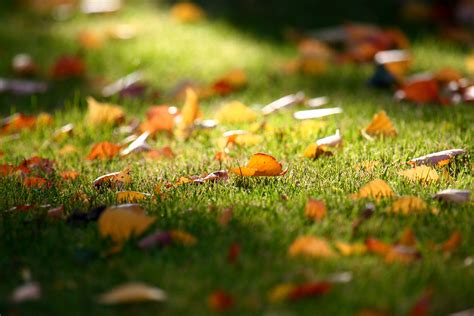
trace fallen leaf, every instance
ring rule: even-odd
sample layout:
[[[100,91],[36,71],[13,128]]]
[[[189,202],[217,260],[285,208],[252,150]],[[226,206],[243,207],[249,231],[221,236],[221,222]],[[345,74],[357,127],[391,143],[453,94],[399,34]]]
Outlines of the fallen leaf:
[[[65,215],[64,210],[64,206],[62,205],[59,206],[51,209],[50,208],[47,212],[47,216],[51,218],[60,219],[64,218]]]
[[[252,156],[247,164],[247,166],[243,167],[232,168],[230,171],[238,175],[245,176],[278,176],[283,175],[288,171],[282,169],[282,165],[272,156],[264,153],[257,153]]]
[[[312,258],[323,258],[334,257],[335,253],[333,251],[330,247],[326,240],[314,237],[315,236],[300,236],[293,241],[288,250],[288,254],[292,257],[298,256],[302,256]]]
[[[392,245],[383,242],[377,239],[373,238],[368,238],[365,243],[367,247],[367,250],[374,253],[378,255],[385,256],[391,251],[392,247]]]
[[[54,173],[54,166],[55,162],[51,160],[37,156],[34,156],[25,160],[16,168],[22,172],[22,173],[30,175],[50,175]]]
[[[233,124],[238,123],[242,123],[251,122],[255,121],[257,117],[257,113],[242,103],[238,101],[232,101],[223,105],[217,112],[215,117],[219,122]]]
[[[264,107],[261,110],[264,115],[268,115],[281,109],[297,104],[302,103],[305,101],[306,97],[304,93],[302,92],[298,92],[298,93],[285,96],[278,99],[268,104]]]
[[[139,192],[135,191],[122,191],[116,193],[116,198],[117,202],[122,203],[135,203],[139,201],[143,200],[150,196],[149,194]]]
[[[192,131],[194,124],[196,120],[202,117],[202,113],[199,106],[198,93],[197,95],[196,91],[190,88],[186,88],[186,96],[185,103],[182,109],[181,114],[178,120],[179,121],[178,126],[178,131],[177,129],[178,136],[182,136],[187,137]]]
[[[408,247],[412,247],[416,246],[416,238],[414,233],[412,229],[410,228],[406,228],[402,233],[402,234],[398,241],[397,240],[397,245],[407,246]]]
[[[146,131],[145,131],[133,141],[125,148],[120,151],[120,156],[124,157],[134,153],[142,152],[151,150],[151,146],[147,143],[147,139],[150,135],[150,132]]]
[[[346,242],[340,241],[336,241],[334,245],[337,250],[344,256],[361,255],[367,252],[367,247],[365,244],[361,243],[355,243],[351,244]]]
[[[449,163],[455,156],[466,153],[465,149],[451,149],[442,151],[411,159],[408,164],[415,166],[424,165],[439,166],[443,166]]]
[[[412,196],[402,196],[395,201],[388,209],[388,212],[398,214],[408,215],[409,214],[420,214],[428,212],[436,213],[436,210],[429,207],[425,201],[418,197]]]
[[[463,203],[469,202],[471,198],[471,192],[472,191],[468,190],[446,189],[448,190],[444,190],[440,191],[433,196],[434,199],[444,201],[446,202]]]
[[[205,12],[197,5],[191,2],[181,2],[174,5],[171,9],[171,15],[179,21],[183,23],[192,23],[197,22],[203,20],[206,16]]]
[[[380,166],[381,163],[378,161],[363,161],[361,162],[356,164],[355,167],[356,170],[359,171],[363,170],[367,172],[372,172],[376,167]]]
[[[97,101],[92,97],[88,97],[87,100],[88,106],[88,110],[86,118],[86,122],[94,126],[109,125],[114,125],[123,122],[125,118],[125,114],[121,107],[117,105],[105,103],[101,103]]]
[[[384,181],[380,179],[375,179],[365,185],[360,189],[358,193],[352,194],[351,197],[353,199],[370,198],[379,201],[380,199],[393,197],[395,194],[388,184]]]
[[[410,101],[421,104],[439,101],[439,92],[440,88],[438,83],[433,76],[429,75],[418,75],[406,81],[398,91],[396,92],[395,97],[399,100],[405,100]]]
[[[86,69],[85,63],[81,57],[77,56],[63,56],[58,58],[54,64],[50,69],[50,76],[54,79],[65,79],[82,77],[85,73]]]
[[[227,260],[229,263],[234,264],[237,262],[241,250],[241,246],[238,243],[234,242],[233,242],[228,249]]]
[[[88,30],[83,30],[81,31],[80,31],[77,37],[78,42],[83,48],[88,50],[97,49],[101,47],[103,43],[103,37],[97,32],[92,31]]]
[[[425,184],[432,182],[436,182],[439,180],[439,176],[436,170],[430,167],[429,167],[422,165],[423,166],[418,166],[408,170],[400,171],[397,173],[400,175],[411,181],[420,183]]]
[[[145,154],[145,158],[153,160],[159,160],[165,158],[173,158],[175,155],[172,150],[171,147],[167,146],[164,146],[164,147],[157,149],[152,149]]]
[[[167,246],[171,244],[173,240],[171,234],[168,232],[158,230],[145,237],[138,242],[138,247],[143,250],[146,250],[159,247],[160,248]]]
[[[98,227],[102,237],[109,237],[117,244],[121,244],[125,242],[133,236],[141,235],[148,227],[156,221],[156,218],[147,216],[142,208],[136,204],[124,204],[122,205],[112,206],[107,208],[101,215],[98,221]]]
[[[41,189],[46,188],[50,186],[50,183],[45,179],[41,177],[26,177],[23,181],[23,185],[27,187]]]
[[[179,114],[178,110],[176,107],[164,105],[159,106],[154,106],[149,109],[146,114],[148,120],[141,124],[140,127],[141,132],[149,131],[152,135],[160,131],[172,131],[175,125],[176,118]]]
[[[415,303],[411,308],[410,311],[409,315],[412,316],[426,316],[430,315],[430,311],[429,313],[431,303],[432,295],[432,290],[426,290],[422,295]]]
[[[134,282],[130,282],[116,287],[109,291],[103,294],[99,297],[98,302],[102,304],[117,304],[132,303],[151,302],[149,301],[161,302],[167,300],[167,294],[162,290],[158,288],[142,283]]]
[[[234,299],[231,295],[226,292],[219,290],[210,294],[208,298],[208,306],[212,309],[218,311],[222,311],[230,309],[235,303]]]
[[[122,147],[122,146],[105,141],[97,143],[93,146],[90,152],[86,158],[88,160],[98,160],[96,159],[104,160],[108,160],[114,158],[120,151]]]
[[[385,111],[381,111],[374,115],[371,123],[367,127],[361,131],[363,136],[371,140],[375,137],[383,136],[388,137],[394,137],[398,135],[397,129],[396,129],[391,121],[387,115]]]
[[[131,170],[127,167],[121,171],[117,172],[110,173],[99,177],[93,181],[93,185],[98,189],[105,188],[103,187],[114,188],[120,188],[127,184],[131,182],[130,171]]]
[[[67,144],[60,149],[58,153],[60,156],[64,156],[73,154],[78,152],[78,148],[73,145],[69,144]]]
[[[311,144],[305,149],[304,156],[308,158],[316,158],[322,155],[332,155],[332,152],[327,148],[332,147],[336,147],[342,145],[342,138],[338,129],[335,134],[318,140],[317,139],[316,143]]]
[[[320,109],[308,110],[298,111],[293,113],[293,117],[296,119],[301,120],[320,118],[333,115],[342,113],[343,112],[342,108],[338,107],[334,108],[330,108]]]
[[[326,217],[326,206],[324,202],[322,201],[311,198],[309,198],[305,207],[305,214],[307,218],[314,220],[319,222],[320,221]]]

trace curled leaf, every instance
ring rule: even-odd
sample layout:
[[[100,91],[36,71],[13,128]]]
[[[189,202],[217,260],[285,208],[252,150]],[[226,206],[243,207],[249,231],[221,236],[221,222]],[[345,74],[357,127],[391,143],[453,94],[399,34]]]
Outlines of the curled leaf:
[[[468,190],[446,189],[448,190],[443,190],[435,194],[433,198],[437,200],[446,201],[444,202],[464,203],[469,202],[471,198],[471,192],[472,191]]]
[[[451,150],[446,150],[429,154],[427,155],[411,159],[408,163],[409,164],[414,166],[425,165],[437,166],[441,166],[445,165],[451,161],[455,156],[466,153],[465,149],[449,149]]]

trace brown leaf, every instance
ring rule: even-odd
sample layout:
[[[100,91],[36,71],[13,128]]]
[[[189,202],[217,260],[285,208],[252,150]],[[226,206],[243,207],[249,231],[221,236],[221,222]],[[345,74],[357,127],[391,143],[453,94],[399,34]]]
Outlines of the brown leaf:
[[[85,64],[82,58],[78,56],[62,56],[56,60],[55,64],[51,67],[50,72],[50,76],[54,79],[65,79],[81,77],[85,74],[86,68]]]
[[[105,188],[105,187],[110,188],[120,188],[127,184],[131,182],[130,174],[130,170],[127,166],[124,170],[117,172],[110,173],[99,177],[93,181],[93,185],[98,189]]]
[[[294,301],[310,297],[318,296],[323,295],[329,293],[332,287],[332,284],[326,281],[319,282],[313,282],[305,283],[295,286],[288,294],[288,299]]]
[[[468,190],[446,189],[448,190],[442,190],[435,194],[433,198],[437,200],[446,201],[444,202],[464,203],[469,202],[471,198],[471,192],[472,191]]]
[[[405,100],[410,101],[421,104],[439,101],[439,85],[437,81],[431,76],[422,76],[420,75],[409,80],[404,83],[400,89],[396,93],[396,98],[400,100]]]

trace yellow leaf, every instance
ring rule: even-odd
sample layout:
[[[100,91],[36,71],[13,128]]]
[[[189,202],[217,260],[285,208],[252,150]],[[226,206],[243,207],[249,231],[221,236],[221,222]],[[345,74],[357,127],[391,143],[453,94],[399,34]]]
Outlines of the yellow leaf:
[[[404,214],[404,215],[411,214],[418,214],[426,212],[430,210],[428,206],[425,201],[418,197],[412,196],[403,196],[396,200],[388,209],[389,213]]]
[[[389,198],[394,196],[395,194],[388,184],[384,181],[380,179],[376,179],[363,186],[359,191],[359,192],[351,195],[351,198],[355,199],[366,198],[370,198],[374,199],[379,200],[383,198]]]
[[[359,163],[358,162],[355,166],[355,169],[358,171],[362,171],[371,172],[377,167],[381,164],[380,163],[379,161],[363,161]]]
[[[367,252],[367,248],[365,244],[361,243],[356,243],[350,244],[342,241],[338,241],[334,243],[336,248],[342,255],[346,256],[357,255],[361,255]]]
[[[397,136],[398,132],[389,118],[385,112],[386,111],[380,111],[379,113],[375,114],[373,118],[371,123],[363,130],[362,129],[362,134],[370,139],[373,137],[381,136],[392,137]]]
[[[122,192],[117,192],[116,195],[117,202],[122,203],[126,202],[131,203],[133,203],[144,199],[148,197],[149,195],[144,193],[133,191],[120,191]]]
[[[120,187],[131,182],[130,171],[131,170],[127,167],[122,170],[122,171],[110,173],[99,177],[93,181],[93,185],[97,188],[108,187],[116,188],[114,187]]]
[[[171,15],[179,21],[184,23],[188,23],[197,22],[204,19],[206,15],[204,11],[200,7],[193,3],[189,2],[181,2],[174,5],[171,10]]]
[[[88,112],[86,118],[86,122],[92,124],[93,126],[106,125],[113,125],[124,121],[125,115],[121,107],[116,105],[106,103],[102,103],[98,102],[92,97],[87,97],[88,108]]]
[[[106,304],[113,304],[132,303],[152,301],[165,301],[167,298],[167,294],[162,290],[158,288],[154,287],[141,283],[130,282],[119,286],[103,294],[99,298],[99,303]]]
[[[64,146],[59,150],[58,154],[62,156],[69,155],[78,152],[78,148],[73,145],[68,144]]]
[[[310,198],[310,200],[309,198],[305,207],[305,214],[307,218],[317,221],[321,221],[326,215],[326,207],[324,202],[316,199]]]
[[[182,122],[186,127],[193,125],[196,119],[203,117],[199,106],[199,102],[197,93],[191,88],[186,88],[186,97],[184,106],[183,106],[181,114],[182,118]]]
[[[232,101],[222,106],[216,114],[216,119],[223,123],[239,123],[250,122],[254,121],[257,117],[256,112],[248,107],[242,103],[238,101]]]
[[[315,236],[300,236],[293,241],[289,248],[288,253],[291,257],[300,256],[308,257],[313,258],[322,258],[331,257],[335,256],[335,254],[328,244],[326,240],[314,237]]]
[[[436,182],[439,180],[439,176],[436,170],[430,167],[422,165],[423,166],[418,166],[411,169],[406,170],[402,171],[399,171],[398,174],[410,180],[415,182],[419,182],[424,184],[432,182]]]
[[[287,170],[282,170],[282,166],[273,156],[263,153],[257,153],[252,156],[247,164],[247,166],[243,167],[232,168],[230,172],[243,176],[275,176],[284,175]]]
[[[471,55],[466,58],[466,65],[468,73],[473,74],[474,74],[474,53],[471,54]]]
[[[121,205],[108,207],[101,215],[98,222],[99,231],[102,237],[109,237],[116,243],[123,243],[133,236],[137,236],[143,233],[151,224],[155,222],[156,218],[147,216],[142,208],[136,204],[125,204]]]
[[[306,138],[311,137],[316,133],[323,128],[327,126],[327,122],[326,121],[312,120],[303,120],[299,125],[299,134],[300,132],[302,138]]]

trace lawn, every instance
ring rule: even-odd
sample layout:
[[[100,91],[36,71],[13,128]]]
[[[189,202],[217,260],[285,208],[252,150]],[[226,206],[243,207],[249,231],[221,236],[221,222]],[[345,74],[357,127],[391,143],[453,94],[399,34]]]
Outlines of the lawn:
[[[148,3],[129,7],[117,14],[102,16],[79,15],[63,22],[56,22],[23,12],[2,13],[0,33],[0,74],[10,76],[10,59],[16,53],[27,52],[36,58],[43,73],[62,54],[78,52],[77,33],[84,29],[100,30],[119,22],[133,23],[138,31],[138,37],[127,41],[113,41],[98,49],[84,52],[88,79],[100,77],[115,79],[140,68],[151,86],[167,91],[184,78],[211,82],[234,67],[244,69],[248,77],[248,87],[226,96],[200,100],[205,118],[211,118],[225,101],[238,100],[256,110],[282,96],[300,91],[311,97],[329,96],[331,106],[343,107],[343,113],[320,120],[310,130],[292,118],[292,111],[306,109],[299,105],[268,116],[269,129],[257,132],[263,140],[257,144],[232,148],[230,160],[221,164],[214,159],[223,132],[236,129],[251,130],[256,124],[222,124],[209,131],[199,131],[185,142],[161,133],[148,143],[154,147],[171,146],[175,158],[148,161],[138,155],[104,161],[85,159],[93,144],[101,141],[120,142],[125,136],[116,134],[113,127],[94,127],[85,119],[87,110],[86,96],[97,94],[80,81],[55,82],[47,94],[31,97],[0,95],[0,113],[2,117],[18,112],[33,114],[48,112],[54,117],[53,125],[20,132],[18,140],[6,135],[0,136],[1,163],[16,164],[35,155],[54,160],[57,171],[74,170],[80,173],[78,180],[58,182],[49,189],[34,189],[23,186],[15,177],[0,177],[0,315],[107,315],[111,314],[204,315],[215,313],[207,304],[208,296],[218,289],[231,294],[236,304],[225,313],[233,315],[354,315],[364,309],[376,309],[392,315],[406,315],[427,290],[433,291],[428,308],[431,315],[444,315],[474,307],[474,256],[473,203],[447,204],[432,200],[432,195],[445,188],[473,189],[472,163],[468,161],[474,142],[474,109],[470,103],[453,106],[421,105],[395,101],[391,92],[373,90],[366,85],[373,70],[373,65],[336,65],[320,76],[286,75],[278,70],[281,62],[296,55],[296,49],[292,44],[235,26],[225,19],[213,18],[192,25],[178,23],[169,14],[167,6]],[[113,242],[100,236],[96,221],[82,226],[47,218],[39,207],[23,212],[10,209],[25,204],[63,206],[66,214],[99,206],[117,204],[115,190],[97,191],[91,183],[97,177],[130,166],[132,182],[124,189],[154,194],[157,184],[173,183],[181,176],[200,175],[245,164],[250,156],[258,152],[265,152],[277,158],[289,171],[282,177],[241,177],[231,173],[227,182],[182,185],[164,190],[164,194],[139,202],[149,214],[158,218],[149,231],[178,229],[192,234],[198,240],[194,246],[172,245],[143,252],[136,245],[137,237],[127,242],[119,253],[107,254]],[[311,259],[288,256],[288,248],[299,235],[312,235],[329,241],[364,242],[369,236],[393,244],[407,227],[413,229],[422,258],[410,263],[388,263],[374,254]],[[393,215],[386,212],[393,200],[376,202],[375,214],[353,235],[352,223],[359,218],[367,202],[348,197],[377,177],[385,180],[399,196],[417,196],[439,210],[438,214]],[[413,183],[397,174],[411,158],[450,148],[462,148],[468,151],[449,178],[427,184]],[[440,69],[446,65],[464,72],[466,50],[453,44],[439,42],[433,35],[413,36],[414,72]],[[101,293],[128,281],[139,281],[162,288],[170,296],[166,302],[107,306],[96,303]],[[270,290],[279,284],[324,280],[343,272],[351,272],[352,281],[334,284],[330,292],[324,295],[296,301],[273,302],[267,298]],[[367,141],[359,133],[379,110],[385,110],[400,133],[397,137]],[[320,138],[334,134],[338,128],[343,136],[343,147],[332,156],[309,159],[302,156],[306,146]],[[11,292],[24,282],[25,271],[41,284],[42,296],[39,300],[20,304],[10,303]],[[136,117],[143,120],[148,107],[168,100],[113,99],[109,102],[117,103],[124,108],[127,118]],[[304,209],[309,197],[324,200],[328,213],[320,223],[305,218]],[[449,254],[434,250],[428,245],[445,241],[456,230],[462,237],[462,244]],[[74,135],[59,142],[50,142],[53,132],[67,123],[75,123]],[[240,254],[234,263],[228,263],[229,246],[240,244]],[[222,213],[231,206],[233,213],[228,226],[218,223]],[[369,172],[355,167],[365,161],[379,161],[378,165]],[[65,144],[76,146],[77,152],[63,157],[58,153]],[[85,203],[75,198],[78,192],[85,194],[89,202]],[[181,109],[183,102],[173,104]]]

